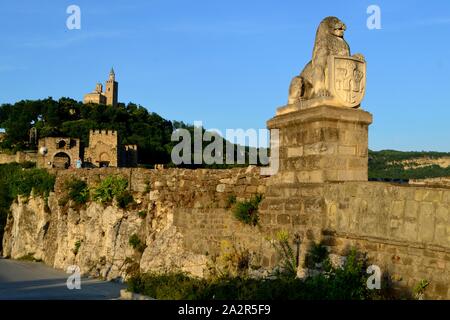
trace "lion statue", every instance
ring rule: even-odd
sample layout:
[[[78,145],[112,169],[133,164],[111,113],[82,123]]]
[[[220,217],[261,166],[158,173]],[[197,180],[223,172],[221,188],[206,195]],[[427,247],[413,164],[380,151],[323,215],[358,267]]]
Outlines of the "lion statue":
[[[326,75],[329,55],[344,56],[350,56],[350,47],[344,39],[344,33],[346,26],[341,20],[335,17],[328,17],[323,19],[318,28],[316,35],[312,59],[305,67],[299,76],[294,77],[291,83],[289,91],[289,97],[288,104],[294,104],[304,100],[320,97],[328,97],[330,94],[326,80]],[[352,56],[359,60],[364,61],[364,56],[361,54],[356,54]]]

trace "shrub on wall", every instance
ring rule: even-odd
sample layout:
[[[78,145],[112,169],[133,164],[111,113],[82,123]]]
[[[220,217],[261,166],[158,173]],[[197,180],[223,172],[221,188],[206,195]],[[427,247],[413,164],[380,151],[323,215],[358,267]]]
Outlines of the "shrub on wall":
[[[67,193],[68,198],[73,201],[77,204],[79,205],[84,204],[88,201],[89,201],[89,191],[87,183],[84,181],[76,178],[72,180],[67,180],[64,185],[65,190]]]
[[[140,212],[139,210],[138,215],[141,219],[145,219],[147,216],[147,212],[144,210],[141,211]]]
[[[74,245],[74,246],[73,250],[72,250],[75,255],[77,255],[81,246],[82,242],[82,240],[77,240]]]
[[[306,261],[305,262],[307,267],[311,268],[315,268],[317,264],[325,263],[328,257],[328,251],[326,247],[321,243],[313,243],[306,257]]]
[[[127,208],[129,204],[133,203],[134,201],[133,195],[127,190],[123,192],[118,194],[116,197],[117,203],[119,207],[123,209]]]
[[[93,199],[98,202],[105,204],[111,203],[115,198],[118,203],[118,207],[125,208],[134,201],[131,193],[127,190],[128,186],[128,182],[125,178],[118,176],[108,176],[94,189],[93,194]]]
[[[137,234],[133,234],[129,239],[129,245],[131,246],[137,251],[141,253],[143,253],[146,247],[146,246],[142,241]]]
[[[244,223],[250,225],[255,226],[259,223],[258,209],[259,205],[262,200],[262,195],[256,195],[250,200],[245,201],[241,202],[236,202],[233,211],[235,218]]]
[[[233,195],[229,195],[226,202],[226,208],[229,209],[236,204],[236,195],[232,194]]]

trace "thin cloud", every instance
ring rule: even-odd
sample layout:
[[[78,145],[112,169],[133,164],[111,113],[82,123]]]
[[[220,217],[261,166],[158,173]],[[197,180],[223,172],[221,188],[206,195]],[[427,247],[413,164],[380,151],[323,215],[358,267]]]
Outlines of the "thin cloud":
[[[418,25],[427,26],[447,25],[450,25],[450,18],[433,18],[435,19],[430,19],[419,21],[417,23]]]
[[[245,21],[227,21],[229,22],[215,23],[190,23],[176,24],[162,27],[161,31],[169,32],[201,34],[224,34],[245,35],[266,34],[270,32],[276,32],[290,30],[297,30],[303,28],[298,24],[288,24],[271,26]]]
[[[98,39],[106,39],[117,38],[123,36],[123,32],[115,31],[105,32],[101,32],[79,33],[80,31],[75,30],[66,32],[65,37],[55,38],[52,39],[48,38],[37,38],[23,43],[20,47],[31,48],[50,48],[54,49],[63,48],[78,44],[87,41]]]
[[[10,65],[0,65],[0,72],[5,72],[20,71],[24,71],[28,69],[24,66]]]
[[[397,22],[390,24],[386,24],[386,26],[383,26],[383,30],[388,31],[403,31],[407,29],[416,28],[429,27],[446,26],[450,25],[450,18],[432,18],[428,19],[410,21],[407,21]]]

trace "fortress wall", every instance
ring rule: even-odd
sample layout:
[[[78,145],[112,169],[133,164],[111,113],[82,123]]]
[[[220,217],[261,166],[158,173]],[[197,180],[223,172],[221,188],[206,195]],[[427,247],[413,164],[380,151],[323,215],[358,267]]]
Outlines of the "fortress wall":
[[[429,295],[435,298],[450,299],[450,189],[392,185],[383,183],[355,183],[348,182],[339,184],[327,184],[324,189],[325,196],[326,224],[323,234],[324,243],[328,245],[333,253],[344,255],[350,247],[356,247],[367,253],[372,262],[380,267],[397,288],[412,288],[422,280],[430,281]]]
[[[9,163],[16,162],[16,155],[12,155],[8,154],[0,153],[0,164],[5,164]]]
[[[205,170],[170,169],[158,170],[109,168],[85,170],[56,170],[57,178],[55,193],[49,197],[50,212],[45,212],[45,206],[36,200],[14,204],[5,234],[3,255],[18,258],[32,251],[50,265],[59,268],[78,263],[84,272],[95,273],[111,278],[124,275],[128,266],[124,261],[131,257],[138,262],[141,270],[146,271],[164,268],[178,268],[201,276],[211,256],[220,253],[222,242],[228,241],[255,254],[262,268],[273,267],[279,260],[269,240],[279,231],[288,231],[292,238],[297,233],[301,239],[301,263],[305,262],[305,254],[312,243],[323,242],[333,254],[344,256],[352,246],[368,254],[371,263],[378,265],[396,288],[410,290],[422,279],[430,281],[430,286],[426,293],[428,298],[450,298],[449,286],[450,282],[450,189],[404,186],[374,182],[351,182],[308,184],[280,184],[277,178],[260,176],[258,169],[250,167],[225,170]],[[138,206],[125,211],[114,206],[104,207],[95,203],[89,203],[86,208],[66,210],[57,205],[61,196],[63,182],[76,176],[87,180],[90,186],[94,186],[102,179],[111,174],[124,176],[128,181]],[[258,193],[264,196],[259,208],[260,224],[254,228],[237,221],[227,203],[230,196],[235,195],[238,201],[249,199]],[[148,248],[138,257],[127,241],[133,233],[138,233]],[[83,240],[78,255],[73,254],[74,242]],[[147,212],[146,218],[138,218],[141,211]]]
[[[222,195],[221,200],[231,194],[236,194],[237,198],[242,198],[250,194],[265,193],[265,188],[258,186],[263,185],[268,178],[264,177],[259,174],[259,169],[255,167],[249,167],[219,170],[211,169],[199,169],[195,170],[185,169],[161,169],[163,170],[136,168],[110,168],[77,169],[61,170],[48,170],[57,176],[55,187],[56,193],[62,192],[63,184],[65,180],[73,178],[75,176],[86,181],[89,185],[94,186],[108,176],[113,175],[122,176],[128,180],[130,191],[138,193],[149,193],[151,198],[159,194],[163,194],[164,198],[171,194],[170,199],[175,202],[185,205],[194,204],[192,203],[200,200],[195,196],[210,192],[215,192]],[[192,199],[186,202],[186,194],[189,194]]]
[[[23,152],[20,152],[20,151],[13,155],[2,153],[0,153],[0,164],[6,164],[16,162],[21,163],[29,161],[32,162],[36,162],[37,160],[37,153]]]

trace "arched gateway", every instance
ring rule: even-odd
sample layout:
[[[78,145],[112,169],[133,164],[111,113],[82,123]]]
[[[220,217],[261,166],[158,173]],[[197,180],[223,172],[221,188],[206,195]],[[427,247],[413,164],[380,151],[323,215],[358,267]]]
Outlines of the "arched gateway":
[[[57,152],[53,158],[53,167],[55,168],[62,169],[66,169],[70,167],[71,161],[70,157],[67,153],[63,152],[59,152],[58,154]]]

